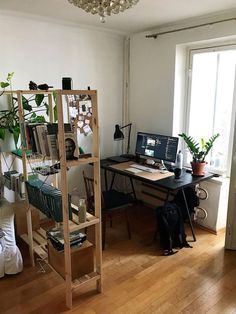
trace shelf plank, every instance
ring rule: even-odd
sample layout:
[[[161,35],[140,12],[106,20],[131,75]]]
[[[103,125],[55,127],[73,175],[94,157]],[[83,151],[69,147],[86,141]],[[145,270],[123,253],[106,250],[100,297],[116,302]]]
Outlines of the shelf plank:
[[[68,167],[77,166],[85,164],[89,164],[91,163],[98,162],[100,161],[98,157],[90,157],[86,158],[80,158],[77,160],[71,160],[69,161],[68,159],[66,163]]]
[[[47,260],[47,251],[45,247],[46,242],[44,245],[42,245],[38,244],[33,238],[33,251],[41,258],[45,260],[46,258]],[[24,234],[20,236],[22,240],[28,244],[29,246],[29,242],[28,235],[27,234]]]
[[[82,288],[80,287],[91,282],[99,280],[101,277],[101,275],[96,272],[92,272],[92,273],[87,274],[79,278],[74,280],[72,283],[72,291],[77,290],[75,289]]]
[[[33,237],[34,241],[40,245],[41,246],[45,246],[47,244],[46,237],[42,237],[37,231],[33,231]]]
[[[93,220],[87,221],[84,223],[78,223],[78,218],[77,221],[74,219],[73,220],[69,222],[69,226],[70,232],[83,229],[89,226],[95,225],[99,223],[100,221],[100,219],[96,217],[92,216],[95,218],[91,219]]]

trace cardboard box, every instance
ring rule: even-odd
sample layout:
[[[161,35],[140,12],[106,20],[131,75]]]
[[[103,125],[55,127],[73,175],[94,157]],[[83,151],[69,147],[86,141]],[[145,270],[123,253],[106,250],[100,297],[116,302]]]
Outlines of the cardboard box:
[[[86,240],[81,247],[77,248],[71,248],[71,256],[72,280],[94,271],[94,255],[93,244]],[[52,245],[48,240],[48,261],[51,266],[65,279],[65,259],[64,252],[58,252]]]

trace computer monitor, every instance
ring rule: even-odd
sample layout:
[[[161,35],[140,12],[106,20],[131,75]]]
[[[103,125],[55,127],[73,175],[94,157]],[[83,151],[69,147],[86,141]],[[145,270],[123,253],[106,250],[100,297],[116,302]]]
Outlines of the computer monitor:
[[[140,155],[155,159],[171,162],[175,162],[178,146],[178,142],[179,138],[175,137],[157,134],[153,134],[141,132],[138,132],[137,135],[136,147],[135,151],[136,155]]]

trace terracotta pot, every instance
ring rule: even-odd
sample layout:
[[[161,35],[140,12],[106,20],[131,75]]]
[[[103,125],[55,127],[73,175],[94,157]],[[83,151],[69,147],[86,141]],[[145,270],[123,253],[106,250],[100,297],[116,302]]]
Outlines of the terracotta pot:
[[[195,176],[204,176],[205,174],[205,168],[206,162],[199,163],[193,162],[191,162],[192,170],[192,175]]]

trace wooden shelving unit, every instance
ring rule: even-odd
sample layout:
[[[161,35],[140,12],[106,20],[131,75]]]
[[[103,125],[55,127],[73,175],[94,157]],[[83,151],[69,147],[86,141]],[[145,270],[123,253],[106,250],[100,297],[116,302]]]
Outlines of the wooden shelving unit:
[[[97,98],[97,92],[94,90],[78,90],[32,91],[16,91],[18,100],[21,131],[21,139],[24,144],[25,133],[24,135],[25,126],[25,122],[23,118],[22,96],[26,94],[48,94],[52,104],[52,94],[54,91],[56,100],[58,117],[58,141],[60,161],[60,166],[62,201],[63,222],[64,242],[65,270],[66,302],[68,308],[72,308],[72,294],[74,290],[92,281],[96,282],[96,290],[101,293],[102,286],[101,282],[102,274],[101,226],[101,199],[100,176],[99,140],[98,135],[98,121]],[[92,157],[86,158],[80,158],[77,160],[67,161],[65,153],[65,142],[64,138],[63,99],[69,95],[78,96],[85,95],[89,95],[92,105],[93,148],[92,149]],[[69,221],[68,194],[67,168],[81,165],[92,164],[93,164],[94,187],[95,195],[95,212],[94,216],[87,213],[86,222],[78,224],[78,220],[74,214],[73,219]],[[90,227],[94,226],[95,230],[94,259],[95,257],[94,272],[72,280],[71,267],[71,250],[69,236],[69,232]],[[44,261],[47,257],[46,238],[46,232],[41,228],[35,231],[32,230],[32,222],[31,211],[33,207],[29,204],[26,215],[27,217],[27,227],[28,233],[21,236],[29,245],[30,255],[33,266],[34,264],[34,253],[38,254]],[[27,167],[26,148],[23,144],[22,148],[22,156],[23,172],[26,180],[27,178]],[[52,119],[52,110],[50,110],[50,119]]]

